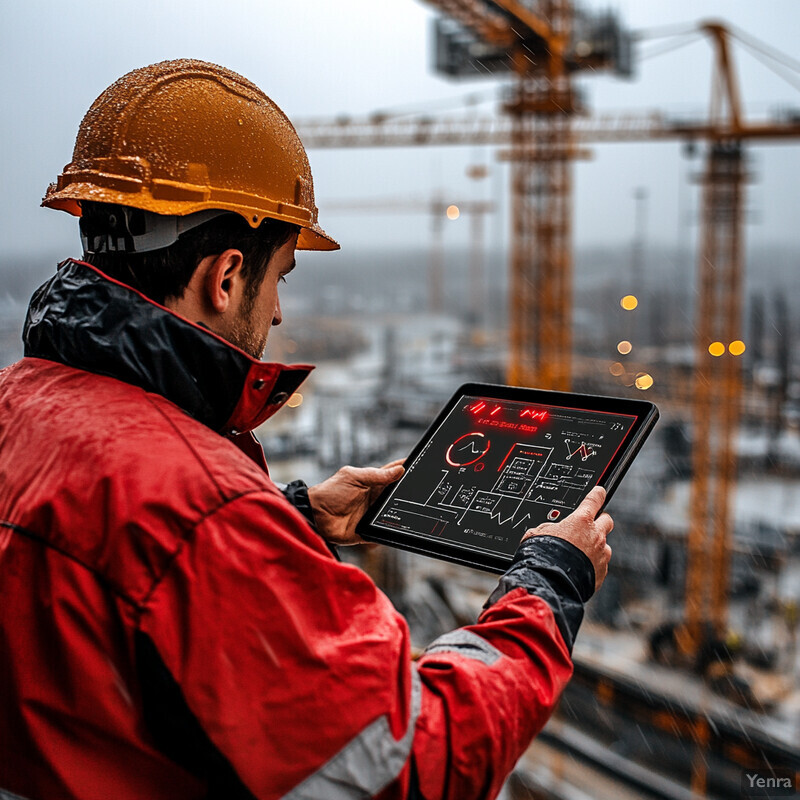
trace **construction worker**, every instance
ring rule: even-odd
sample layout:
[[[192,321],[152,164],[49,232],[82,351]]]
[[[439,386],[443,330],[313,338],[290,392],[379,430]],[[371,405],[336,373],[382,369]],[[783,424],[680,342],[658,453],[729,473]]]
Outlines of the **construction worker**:
[[[420,798],[494,798],[518,758],[547,719],[572,671],[570,653],[586,602],[607,573],[611,517],[599,512],[605,494],[598,488],[565,520],[529,532],[476,624],[444,635],[413,663],[407,625],[365,573],[336,559],[329,543],[354,543],[354,525],[377,492],[403,472],[397,464],[380,469],[345,468],[314,488],[296,482],[282,491],[271,481],[253,430],[279,409],[310,370],[259,361],[271,326],[282,322],[278,285],[294,266],[295,249],[330,250],[339,247],[319,226],[307,156],[288,119],[256,86],[231,71],[204,62],[181,59],[135,70],[101,93],[80,125],[72,161],[47,192],[42,205],[79,215],[84,261],[66,260],[32,298],[23,334],[26,356],[0,374],[0,799],[123,800]]]

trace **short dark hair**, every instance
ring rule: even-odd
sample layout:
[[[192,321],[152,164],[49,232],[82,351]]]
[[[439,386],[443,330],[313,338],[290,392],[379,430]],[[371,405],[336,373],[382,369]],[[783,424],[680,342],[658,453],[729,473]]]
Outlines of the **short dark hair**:
[[[266,217],[257,228],[253,228],[237,212],[222,215],[184,233],[171,246],[148,252],[109,252],[84,254],[84,260],[111,277],[136,289],[155,302],[162,304],[168,299],[182,297],[200,261],[210,255],[217,255],[228,249],[239,249],[243,255],[242,275],[245,280],[245,310],[252,307],[266,273],[268,264],[277,249],[287,242],[291,236],[300,230],[297,225]],[[83,201],[83,212],[91,214],[97,204]]]

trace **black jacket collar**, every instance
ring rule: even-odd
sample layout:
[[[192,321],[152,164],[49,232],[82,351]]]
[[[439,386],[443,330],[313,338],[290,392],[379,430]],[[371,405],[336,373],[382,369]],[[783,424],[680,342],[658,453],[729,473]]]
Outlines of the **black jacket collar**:
[[[23,332],[25,356],[48,359],[98,374],[109,376],[164,396],[197,419],[222,434],[252,430],[278,410],[314,367],[303,365],[288,366],[258,361],[207,329],[197,325],[155,303],[129,287],[114,280],[84,262],[68,260],[59,265],[56,274],[33,294]]]

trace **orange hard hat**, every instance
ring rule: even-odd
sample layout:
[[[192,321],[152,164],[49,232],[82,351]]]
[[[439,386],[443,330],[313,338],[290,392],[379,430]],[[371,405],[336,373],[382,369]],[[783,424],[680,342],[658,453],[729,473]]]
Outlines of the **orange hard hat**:
[[[340,246],[318,226],[311,170],[303,145],[288,118],[259,88],[238,74],[214,64],[196,60],[172,60],[135,70],[116,81],[97,98],[83,119],[77,135],[72,161],[47,191],[41,205],[81,216],[80,200],[116,204],[164,215],[182,216],[209,209],[233,211],[243,216],[254,229],[266,216],[299,225],[298,250],[335,250]]]

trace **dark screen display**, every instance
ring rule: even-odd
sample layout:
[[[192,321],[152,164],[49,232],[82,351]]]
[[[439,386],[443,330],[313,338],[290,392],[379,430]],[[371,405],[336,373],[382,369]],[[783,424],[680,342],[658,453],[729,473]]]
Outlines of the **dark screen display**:
[[[557,521],[571,512],[600,480],[636,422],[636,416],[468,396],[461,399],[441,423],[379,510],[372,524],[376,527],[415,535],[501,556],[512,556],[526,530],[547,521]]]

